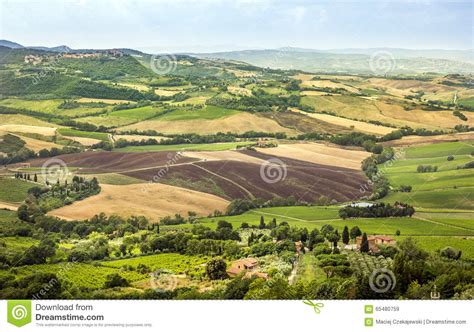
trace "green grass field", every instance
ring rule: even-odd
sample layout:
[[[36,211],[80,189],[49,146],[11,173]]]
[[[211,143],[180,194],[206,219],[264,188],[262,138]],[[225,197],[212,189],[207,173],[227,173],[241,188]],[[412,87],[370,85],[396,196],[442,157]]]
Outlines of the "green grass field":
[[[81,105],[80,107],[71,109],[61,109],[57,107],[65,101],[62,99],[32,100],[12,99],[5,99],[0,101],[0,105],[9,107],[17,109],[22,109],[31,110],[42,113],[50,115],[60,115],[70,117],[81,117],[98,113],[105,108],[92,107],[88,107],[85,105]]]
[[[108,114],[108,117],[118,117],[132,120],[137,122],[146,120],[151,118],[159,114],[162,110],[161,108],[157,108],[151,105],[149,106],[145,106],[137,108],[117,111],[112,112]]]
[[[109,134],[100,132],[90,132],[82,131],[70,128],[62,128],[57,131],[62,135],[68,137],[79,137],[90,138],[104,141],[108,141],[109,139]]]
[[[455,226],[464,228],[474,230],[474,212],[459,213],[455,212],[417,212],[416,216],[420,218],[442,223]]]
[[[290,226],[305,227],[309,230],[316,228],[320,229],[323,225],[328,224],[332,225],[341,233],[345,226],[352,227],[357,226],[369,235],[382,234],[394,236],[397,230],[401,231],[401,236],[395,238],[400,239],[410,236],[420,240],[420,245],[427,250],[432,252],[450,245],[465,252],[464,257],[474,257],[474,243],[462,239],[474,236],[474,212],[417,212],[413,218],[367,218],[342,220],[338,218],[339,206],[329,206],[327,207],[281,207],[257,209],[249,211],[241,215],[207,218],[203,218],[199,220],[202,225],[215,228],[219,220],[225,220],[231,223],[236,230],[244,221],[251,225],[258,225],[262,214],[266,223],[270,222],[272,218],[276,218],[278,224],[283,221],[288,222]],[[302,269],[299,273],[304,275],[297,276],[297,278],[304,278],[315,273],[314,269],[310,266]],[[174,226],[162,226],[163,230],[174,229],[192,228],[192,224],[185,224]],[[306,260],[302,266],[309,264]]]
[[[389,175],[389,180],[391,185],[396,188],[400,187],[402,185],[410,184],[414,190],[412,191],[439,189],[452,189],[455,187],[474,187],[474,169],[459,169],[461,170],[441,171],[430,173],[419,173],[415,172],[405,173],[393,173]]]
[[[461,258],[465,258],[474,259],[474,237],[464,237],[442,236],[419,236],[413,238],[421,248],[425,250],[430,252],[434,252],[445,248],[449,246],[462,251],[462,255]],[[400,236],[400,241],[406,237]]]
[[[15,211],[0,209],[0,224],[7,224],[7,225],[16,220],[17,220],[17,216]]]
[[[474,151],[474,147],[472,142],[467,141],[465,142],[451,142],[432,144],[425,145],[407,148],[408,149],[404,149],[406,159],[423,158],[446,157],[450,155],[470,155],[470,153]]]
[[[0,177],[0,201],[8,202],[13,203],[18,203],[23,201],[27,196],[27,191],[31,188],[38,185],[36,184],[12,178]]]
[[[442,189],[423,191],[418,191],[406,193],[402,192],[397,192],[391,193],[383,199],[383,201],[392,203],[397,202],[404,202],[417,207],[438,209],[442,208],[449,209],[470,210],[474,210],[474,202],[473,195],[474,191],[472,187],[465,187],[467,188],[447,189]]]
[[[111,174],[102,174],[98,173],[100,174],[87,174],[86,177],[92,179],[94,176],[98,180],[100,184],[121,185],[127,185],[134,184],[143,183],[146,181],[131,177],[121,174],[109,173]]]
[[[123,126],[150,119],[160,114],[163,110],[162,108],[158,108],[154,106],[150,105],[131,109],[122,110],[110,112],[109,113],[97,116],[83,117],[85,118],[78,119],[79,122],[83,122],[92,124],[97,126],[112,127],[118,127]]]
[[[212,120],[229,116],[240,113],[236,110],[226,109],[221,107],[211,106],[206,106],[202,109],[190,110],[186,110],[182,109],[171,112],[159,117],[158,120],[168,121],[191,120]]]
[[[158,269],[163,269],[171,271],[174,274],[181,274],[185,273],[188,274],[194,272],[202,272],[206,263],[209,259],[205,257],[195,256],[190,256],[173,253],[166,253],[162,254],[137,257],[101,263],[103,266],[108,267],[120,268],[126,264],[135,268],[140,264],[144,264],[150,268],[152,272]]]
[[[463,106],[470,107],[474,107],[474,97],[469,97],[471,98],[467,98],[459,99],[458,103]]]
[[[330,224],[342,232],[344,226],[352,227],[357,226],[364,232],[368,234],[377,234],[394,235],[398,229],[402,235],[412,235],[416,236],[425,235],[457,235],[461,236],[466,235],[474,235],[474,229],[463,228],[459,228],[454,225],[427,220],[406,217],[402,218],[371,218],[349,219],[345,220],[339,219],[337,215],[338,207],[281,207],[277,208],[268,208],[253,210],[237,216],[232,216],[205,218],[198,220],[204,225],[212,228],[216,228],[218,220],[225,220],[233,224],[233,228],[239,228],[242,222],[246,222],[250,225],[259,225],[260,218],[263,214],[266,223],[270,222],[272,218],[276,218],[278,224],[283,221],[289,222],[290,226],[305,227],[309,230],[316,228],[320,229],[324,224]],[[174,226],[162,226],[165,228],[188,228],[193,226],[189,224]]]
[[[23,252],[30,247],[39,243],[39,240],[33,239],[29,237],[1,237],[0,241],[4,243],[9,252],[15,251],[18,252]]]
[[[95,266],[90,264],[80,263],[58,263],[56,264],[47,264],[23,266],[16,268],[16,273],[17,277],[23,277],[42,272],[47,273],[54,273],[59,276],[60,279],[64,279],[70,282],[77,287],[81,287],[91,289],[98,289],[103,288],[107,275],[114,273],[118,273],[130,282],[134,282],[148,278],[148,275],[139,273],[135,271],[122,271],[117,268],[102,266]],[[2,271],[1,275],[7,271]]]
[[[314,280],[322,282],[326,279],[326,274],[322,268],[318,264],[318,259],[314,255],[310,254],[306,254],[300,256],[298,260],[297,271],[295,279],[297,281],[306,282],[308,283]]]
[[[474,159],[474,158],[467,154],[462,154],[460,155],[454,155],[454,160],[450,161],[447,161],[447,156],[426,158],[419,158],[401,159],[395,160],[392,164],[385,167],[381,166],[383,170],[387,174],[393,174],[411,172],[411,173],[416,172],[417,165],[427,165],[438,166],[438,171],[443,171],[456,170],[458,166],[462,166],[468,162]]]
[[[238,146],[253,144],[253,142],[230,142],[228,143],[222,143],[200,144],[188,144],[166,145],[159,145],[137,146],[130,146],[122,148],[116,149],[113,151],[124,152],[141,152],[164,151],[222,151],[234,149]]]
[[[470,154],[474,149],[472,142],[449,142],[410,147],[404,150],[403,157],[392,162],[381,165],[379,169],[388,179],[392,188],[396,190],[403,185],[412,185],[412,192],[392,192],[381,200],[392,203],[400,201],[416,206],[414,207],[431,208],[470,209],[474,209],[474,205],[472,197],[474,193],[474,169],[457,169],[474,159]],[[421,173],[417,172],[418,165],[429,165],[438,167],[437,172]],[[447,161],[448,156],[453,156],[455,160]]]

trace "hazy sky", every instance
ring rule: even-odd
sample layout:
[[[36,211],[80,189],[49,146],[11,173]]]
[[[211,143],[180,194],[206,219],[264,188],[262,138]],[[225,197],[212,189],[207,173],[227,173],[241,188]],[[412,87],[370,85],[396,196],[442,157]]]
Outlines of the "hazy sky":
[[[101,48],[128,47],[150,52],[169,51],[212,51],[257,48],[272,48],[289,46],[321,49],[367,47],[429,48],[460,49],[473,48],[473,6],[471,0],[400,0],[394,1],[372,0],[312,0],[144,0],[0,0],[0,39],[6,39],[30,46],[55,46],[65,44],[73,48]]]

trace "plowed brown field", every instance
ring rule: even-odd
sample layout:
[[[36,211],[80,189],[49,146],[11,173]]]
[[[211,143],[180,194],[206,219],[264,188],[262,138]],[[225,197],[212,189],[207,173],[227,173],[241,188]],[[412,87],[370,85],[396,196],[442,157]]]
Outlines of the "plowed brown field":
[[[58,156],[53,158],[61,159],[70,167],[77,167],[81,168],[81,172],[86,172],[90,173],[95,172],[99,173],[112,172],[125,172],[129,170],[139,169],[184,163],[192,161],[196,159],[183,156],[175,152],[140,152],[128,153],[100,151],[100,152],[89,151],[87,152],[63,155]],[[41,167],[49,158],[44,159],[36,159],[31,161],[31,167]]]

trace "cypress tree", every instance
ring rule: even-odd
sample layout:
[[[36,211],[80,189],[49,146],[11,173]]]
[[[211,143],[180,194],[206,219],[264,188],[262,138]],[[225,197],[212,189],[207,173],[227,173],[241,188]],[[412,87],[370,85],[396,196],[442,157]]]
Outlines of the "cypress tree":
[[[349,230],[348,231],[348,226],[345,226],[343,230],[342,237],[342,242],[347,245],[349,243],[350,239]]]
[[[365,252],[365,253],[369,252],[369,245],[368,241],[367,234],[364,232],[362,236],[361,246],[360,248],[360,252]]]

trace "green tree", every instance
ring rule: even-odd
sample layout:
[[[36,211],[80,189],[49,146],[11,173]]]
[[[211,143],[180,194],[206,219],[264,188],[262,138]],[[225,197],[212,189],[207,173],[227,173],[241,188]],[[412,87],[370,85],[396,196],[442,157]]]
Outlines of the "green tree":
[[[239,276],[238,276],[228,283],[224,293],[224,299],[243,299],[249,290],[250,284],[254,281],[255,277],[249,278],[243,278]]]
[[[219,258],[214,258],[207,263],[206,268],[206,273],[209,278],[209,279],[214,280],[223,279],[227,278],[227,274],[226,271],[227,265],[225,261],[223,259]]]
[[[272,218],[271,222],[269,223],[268,228],[272,229],[277,227],[277,225],[276,218]]]
[[[399,251],[395,256],[393,262],[393,271],[396,276],[398,284],[402,292],[406,291],[412,281],[417,281],[422,285],[425,281],[424,275],[426,260],[430,254],[418,247],[412,238],[408,238],[398,243]]]
[[[117,273],[114,273],[107,275],[106,280],[104,284],[104,288],[126,287],[129,286],[129,282],[124,278]]]
[[[364,252],[365,253],[369,252],[369,245],[368,241],[367,234],[364,232],[362,236],[362,239],[360,248],[360,252]]]
[[[358,237],[362,235],[362,233],[358,226],[355,226],[351,228],[350,233],[350,238],[353,240]]]
[[[342,242],[347,245],[348,244],[350,240],[350,236],[348,226],[345,226],[343,230],[342,237]]]

